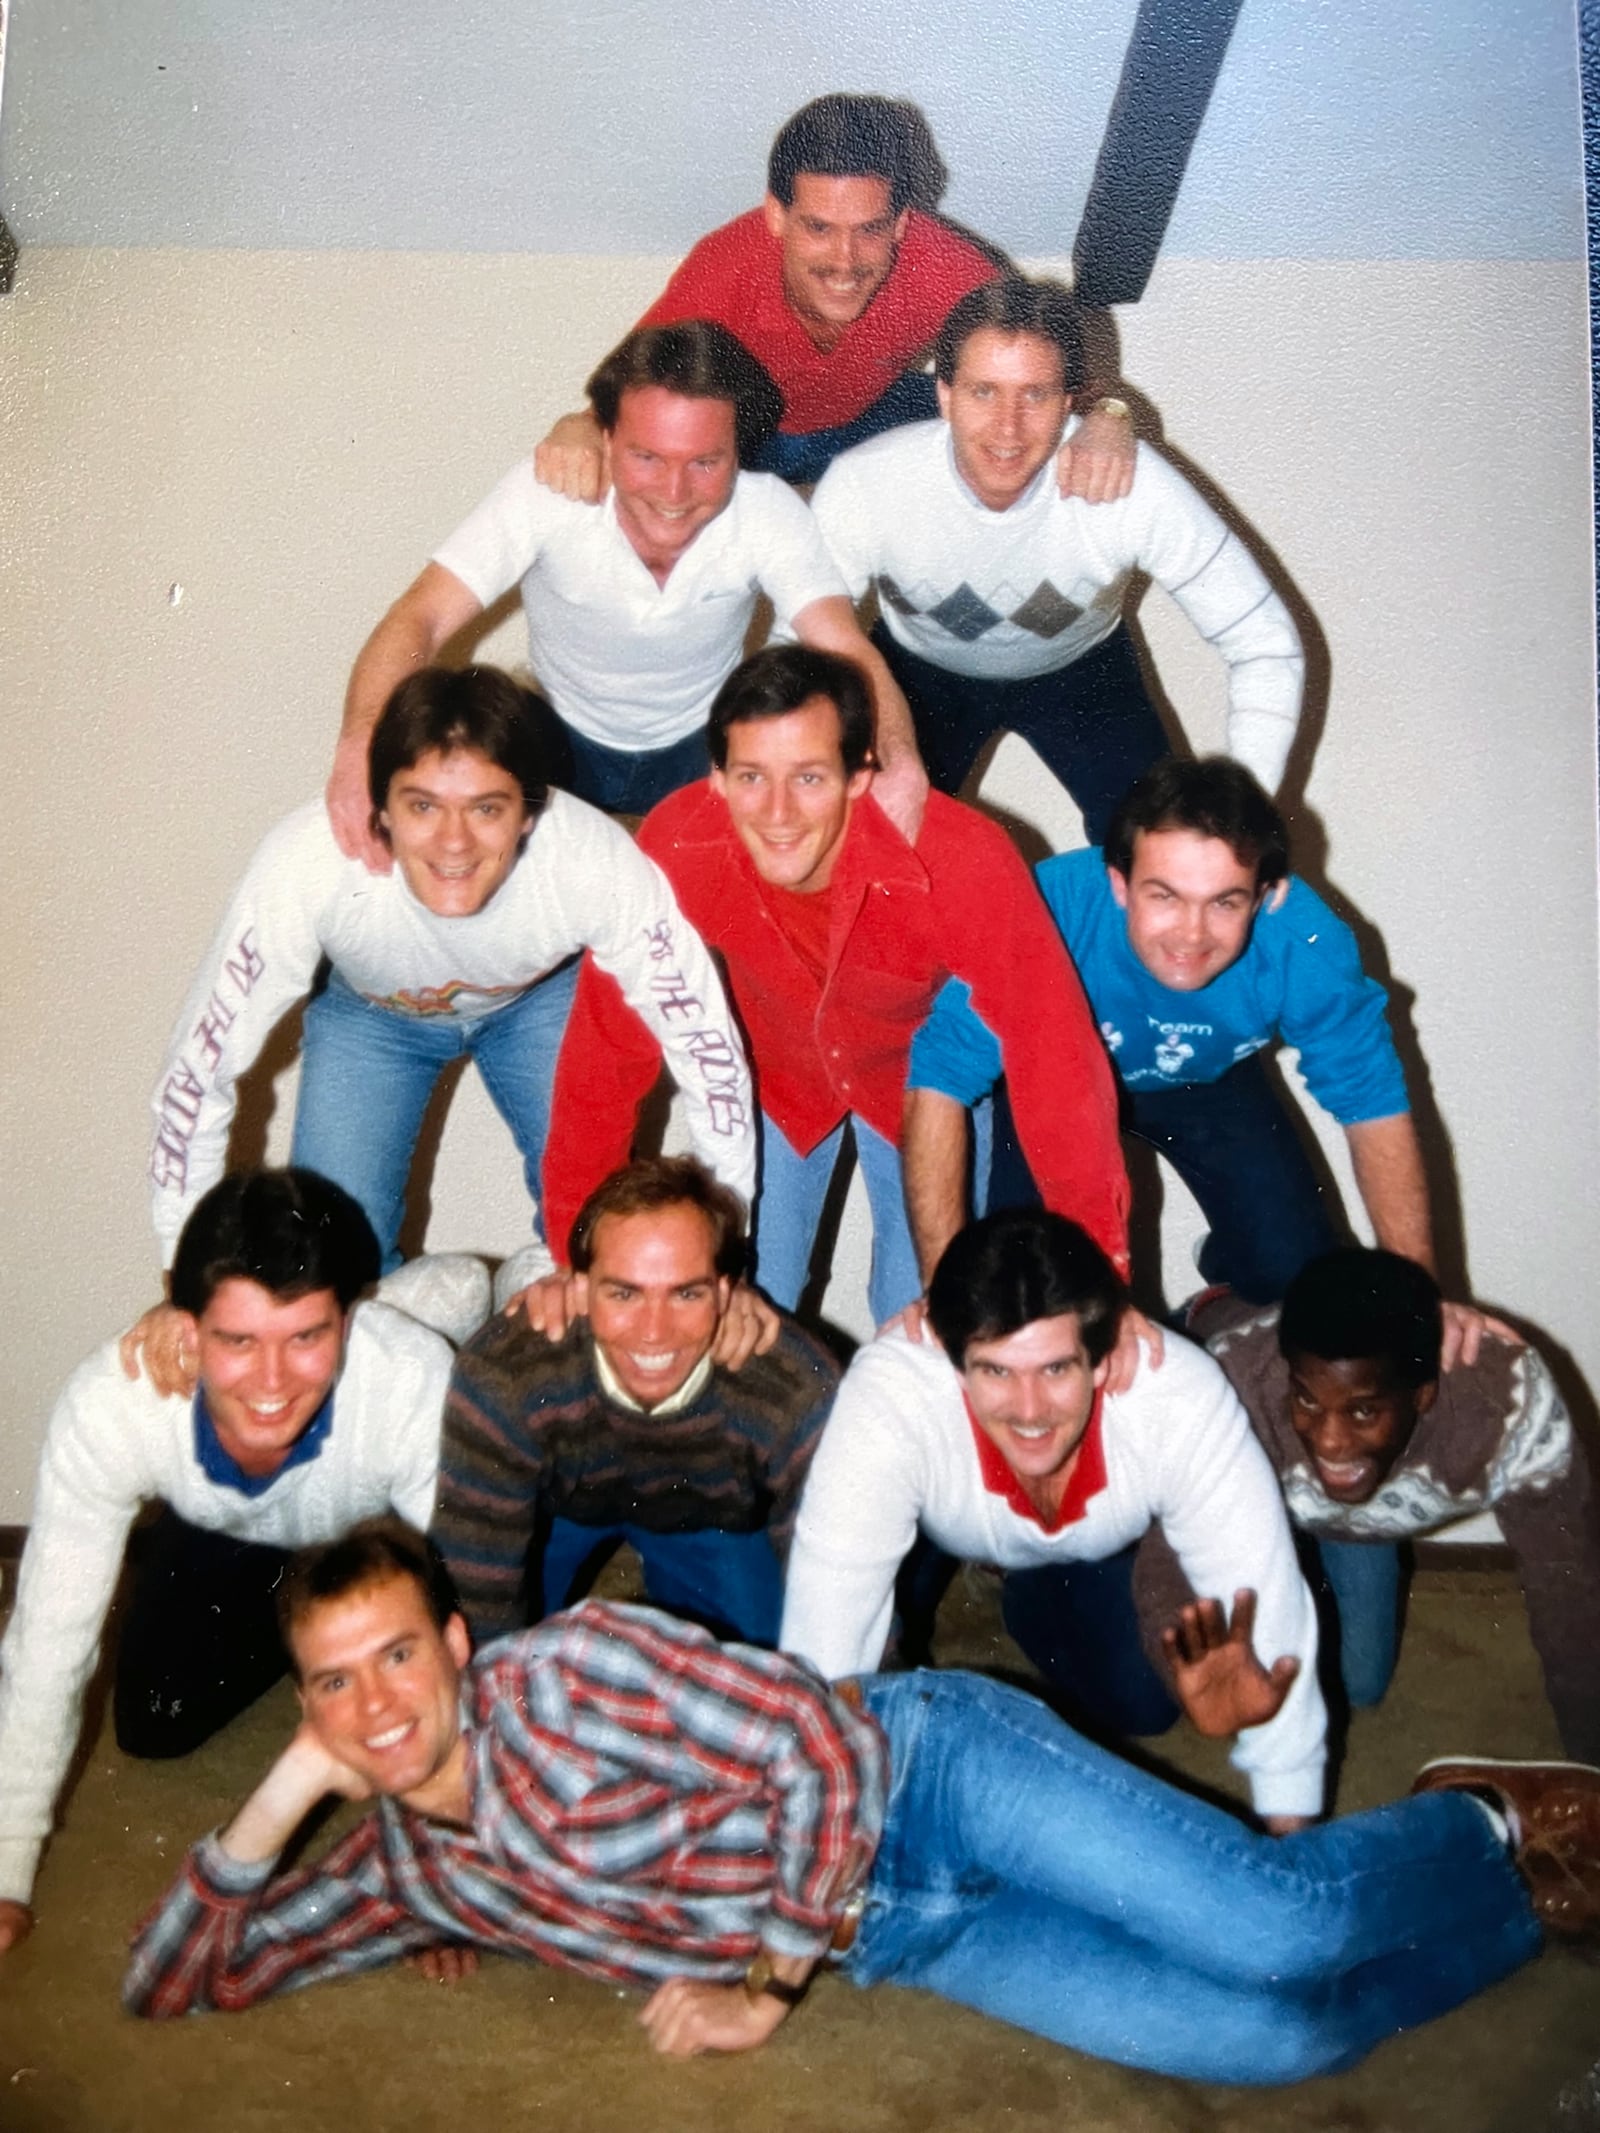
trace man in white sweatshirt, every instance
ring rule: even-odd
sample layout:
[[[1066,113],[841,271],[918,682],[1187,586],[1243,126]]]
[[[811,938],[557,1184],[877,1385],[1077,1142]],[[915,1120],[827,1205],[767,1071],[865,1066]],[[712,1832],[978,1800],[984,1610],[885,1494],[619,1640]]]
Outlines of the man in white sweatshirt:
[[[470,1055],[516,1141],[549,1244],[564,1258],[571,1219],[613,1163],[590,1129],[627,1141],[634,1122],[597,1114],[588,1090],[555,1086],[580,953],[592,955],[657,1042],[683,1096],[691,1151],[750,1207],[755,1193],[755,1110],[743,1048],[715,968],[662,873],[619,824],[549,783],[548,707],[495,668],[432,668],[413,674],[395,690],[372,737],[368,766],[370,817],[395,861],[392,872],[377,875],[341,854],[320,801],[296,810],[267,836],[246,872],[179,1013],[152,1101],[151,1212],[166,1264],[188,1211],[224,1168],[238,1076],[252,1065],[278,1019],[308,994],[291,1161],[337,1181],[361,1204],[377,1235],[386,1272],[399,1264],[398,1238],[416,1139],[437,1079],[451,1061]]]
[[[144,1376],[129,1379],[110,1340],[73,1373],[49,1420],[14,1609],[0,1654],[0,1952],[31,1930],[31,1885],[77,1738],[83,1701],[134,1519],[144,1504],[163,1506],[134,1542],[132,1583],[119,1643],[113,1702],[118,1746],[139,1757],[185,1755],[219,1730],[281,1676],[286,1663],[275,1625],[274,1592],[290,1553],[388,1508],[424,1527],[432,1511],[440,1424],[453,1350],[421,1317],[447,1314],[462,1332],[488,1312],[488,1273],[471,1260],[413,1261],[404,1278],[419,1316],[377,1300],[355,1301],[378,1276],[378,1247],[362,1211],[344,1191],[308,1170],[234,1172],[205,1195],[185,1225],[172,1270],[172,1300],[189,1319],[200,1371],[195,1397],[159,1394]],[[477,1284],[475,1296],[425,1294],[430,1268],[454,1291]]]
[[[908,701],[928,775],[936,789],[956,794],[991,735],[1009,729],[1026,739],[1079,805],[1089,842],[1101,844],[1112,809],[1134,779],[1171,748],[1124,625],[1134,575],[1143,573],[1166,591],[1228,669],[1227,749],[1271,792],[1277,790],[1299,718],[1305,670],[1300,639],[1289,612],[1242,541],[1180,473],[1147,444],[1138,444],[1131,487],[1120,500],[1094,506],[1060,492],[1053,468],[1083,375],[1082,337],[1073,298],[1061,285],[1009,276],[978,286],[952,308],[935,345],[940,420],[898,428],[838,456],[816,489],[812,509],[854,599],[876,586],[881,616],[872,637]]]
[[[927,1314],[937,1341],[891,1331],[859,1351],[845,1376],[811,1468],[791,1549],[781,1643],[833,1679],[875,1669],[890,1631],[896,1574],[919,1534],[951,1556],[1005,1570],[1007,1626],[1080,1720],[1114,1732],[1162,1731],[1177,1708],[1141,1716],[1145,1680],[1129,1586],[1130,1546],[1158,1519],[1219,1642],[1231,1600],[1230,1654],[1254,1717],[1239,1731],[1233,1758],[1267,1827],[1283,1833],[1315,1818],[1323,1808],[1325,1712],[1315,1678],[1316,1625],[1275,1477],[1225,1376],[1205,1352],[1169,1335],[1160,1371],[1143,1364],[1125,1393],[1103,1391],[1124,1297],[1106,1255],[1073,1222],[1043,1211],[1011,1211],[968,1225],[946,1249],[930,1283]],[[1046,1604],[1011,1606],[1037,1578]],[[1178,1632],[1164,1633],[1168,1663],[1179,1655]]]

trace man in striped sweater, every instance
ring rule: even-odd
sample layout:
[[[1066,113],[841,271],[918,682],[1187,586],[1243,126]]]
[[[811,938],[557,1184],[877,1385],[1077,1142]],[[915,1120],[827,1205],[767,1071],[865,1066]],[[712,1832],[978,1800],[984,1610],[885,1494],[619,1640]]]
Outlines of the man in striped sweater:
[[[558,1339],[532,1329],[521,1316],[494,1319],[459,1354],[448,1395],[433,1535],[454,1575],[473,1635],[480,1643],[564,1606],[623,1539],[636,1547],[655,1604],[756,1644],[775,1644],[782,1602],[782,1569],[802,1482],[833,1398],[839,1370],[825,1349],[785,1318],[772,1345],[735,1372],[714,1363],[711,1353],[743,1251],[741,1214],[736,1198],[689,1158],[640,1160],[611,1175],[584,1203],[571,1234],[579,1313]]]

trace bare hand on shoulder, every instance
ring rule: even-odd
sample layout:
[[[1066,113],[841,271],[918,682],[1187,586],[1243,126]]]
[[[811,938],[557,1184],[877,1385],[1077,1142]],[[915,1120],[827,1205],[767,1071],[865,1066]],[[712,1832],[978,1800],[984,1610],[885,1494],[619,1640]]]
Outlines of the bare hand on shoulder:
[[[360,860],[370,873],[385,874],[393,870],[392,852],[372,828],[372,805],[368,777],[369,734],[342,736],[336,746],[332,770],[325,792],[325,804],[337,846],[346,857]]]
[[[1130,1389],[1139,1371],[1143,1348],[1151,1371],[1159,1370],[1164,1360],[1164,1333],[1158,1325],[1129,1304],[1124,1309],[1119,1323],[1117,1340],[1110,1353],[1104,1387],[1108,1394],[1122,1394]]]
[[[1471,1369],[1476,1363],[1485,1337],[1492,1337],[1512,1345],[1522,1345],[1522,1336],[1511,1326],[1473,1305],[1444,1300],[1441,1305],[1442,1325],[1441,1368],[1447,1373],[1459,1364]]]
[[[886,766],[876,771],[871,788],[873,797],[881,810],[912,847],[916,845],[924,817],[930,785],[926,771],[919,757],[909,751],[902,751]]]
[[[601,501],[611,487],[608,440],[591,413],[582,410],[561,416],[534,451],[534,473],[539,483],[572,501],[594,504]]]
[[[119,1339],[119,1357],[125,1376],[136,1381],[142,1372],[158,1395],[188,1397],[194,1393],[198,1375],[198,1353],[195,1323],[190,1314],[164,1302],[148,1309]]]
[[[1070,438],[1062,444],[1057,457],[1057,480],[1062,497],[1077,497],[1091,504],[1114,502],[1126,496],[1132,487],[1136,464],[1136,439],[1131,421],[1126,414],[1092,406]]]
[[[737,1371],[755,1355],[767,1353],[777,1341],[782,1325],[780,1313],[754,1288],[741,1279],[730,1290],[728,1304],[717,1330],[711,1351],[712,1363],[723,1369]]]
[[[569,1269],[560,1268],[512,1294],[503,1307],[503,1315],[510,1317],[523,1316],[531,1329],[553,1342],[562,1341],[574,1320],[587,1313],[588,1278]]]

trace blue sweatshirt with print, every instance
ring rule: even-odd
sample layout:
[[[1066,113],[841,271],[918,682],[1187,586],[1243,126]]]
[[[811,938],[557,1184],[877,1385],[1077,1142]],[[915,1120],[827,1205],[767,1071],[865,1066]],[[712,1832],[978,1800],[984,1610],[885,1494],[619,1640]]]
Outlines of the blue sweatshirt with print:
[[[1180,992],[1161,985],[1137,959],[1098,848],[1049,857],[1036,869],[1039,886],[1071,953],[1119,1077],[1133,1091],[1213,1082],[1252,1052],[1280,1043],[1296,1048],[1306,1082],[1319,1103],[1343,1126],[1394,1115],[1409,1109],[1404,1074],[1389,1031],[1385,988],[1363,973],[1354,936],[1312,889],[1295,877],[1279,909],[1262,906],[1240,959],[1198,992]],[[989,1091],[1004,1069],[1000,1045],[971,1007],[968,986],[952,978],[913,1043],[907,1085],[937,1090],[970,1106]]]

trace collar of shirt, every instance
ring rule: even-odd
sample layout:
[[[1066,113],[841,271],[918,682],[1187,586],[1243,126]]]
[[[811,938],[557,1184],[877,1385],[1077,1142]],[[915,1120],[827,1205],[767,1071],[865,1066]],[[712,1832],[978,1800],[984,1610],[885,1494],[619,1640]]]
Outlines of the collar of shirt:
[[[1102,1425],[1103,1392],[1096,1390],[1088,1422],[1076,1450],[1076,1461],[1054,1516],[1046,1518],[1029,1498],[996,1445],[980,1425],[964,1392],[963,1398],[976,1449],[982,1486],[988,1493],[1002,1497],[1011,1509],[1050,1535],[1084,1518],[1091,1500],[1106,1488],[1107,1478]]]
[[[591,1342],[596,1376],[603,1394],[613,1404],[628,1411],[656,1416],[671,1416],[683,1411],[697,1399],[712,1374],[713,1364],[709,1351],[698,1362],[680,1387],[665,1399],[647,1408],[623,1389],[611,1368],[598,1342]]]
[[[741,473],[736,477],[726,505],[705,524],[673,562],[665,580],[659,584],[618,518],[615,489],[609,489],[598,510],[605,539],[614,545],[619,560],[630,563],[635,573],[634,589],[658,604],[686,605],[703,597],[702,581],[708,571],[719,571],[727,545],[741,539],[741,523],[738,513]],[[746,578],[752,578],[753,571],[745,571]]]
[[[206,1478],[216,1485],[229,1488],[250,1498],[262,1496],[288,1470],[317,1458],[330,1431],[333,1417],[334,1393],[332,1389],[280,1465],[264,1476],[246,1473],[222,1445],[201,1388],[196,1391],[193,1404],[194,1454]]]

